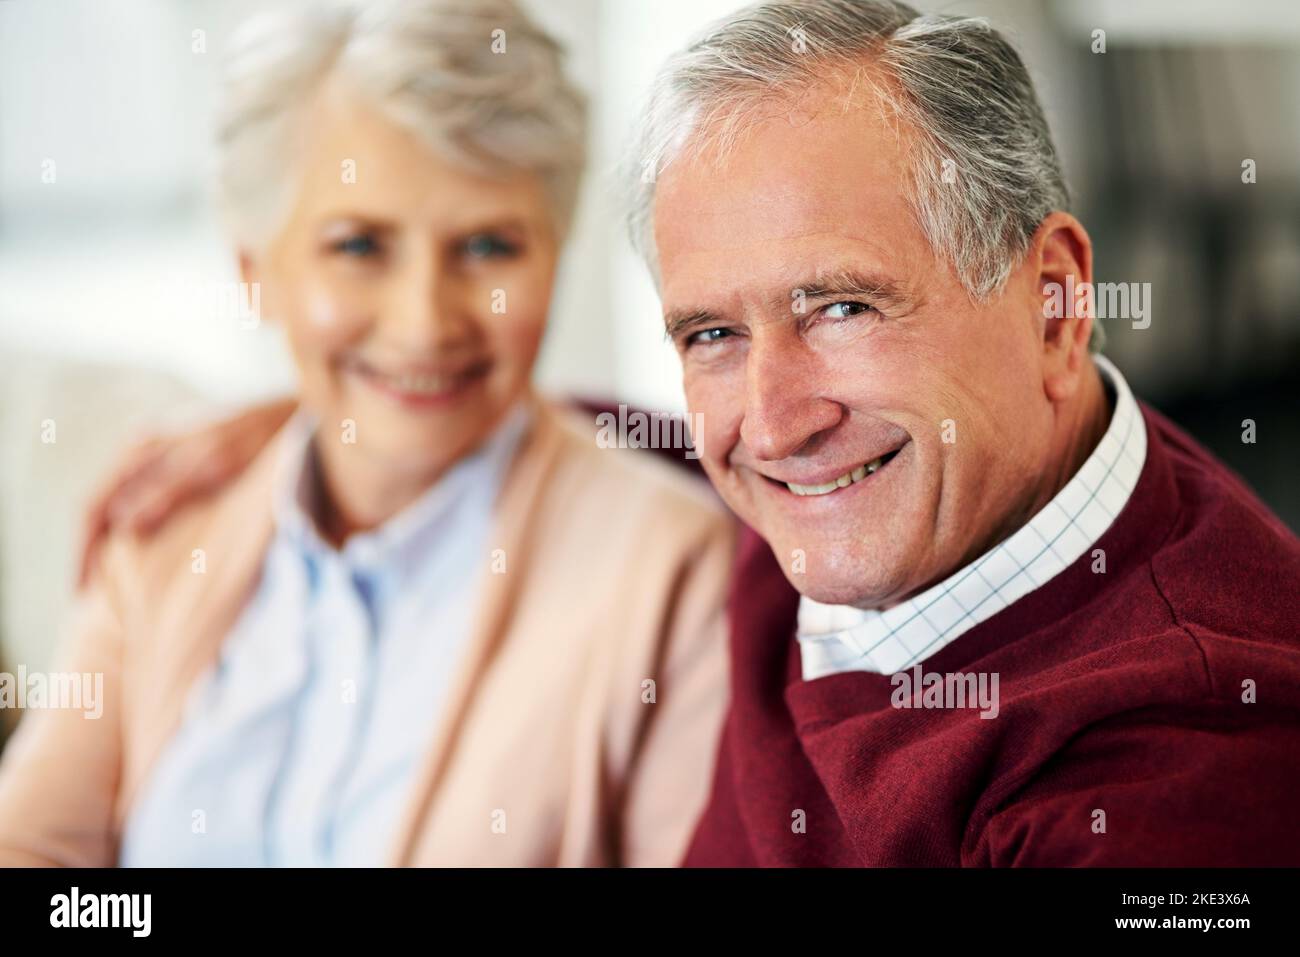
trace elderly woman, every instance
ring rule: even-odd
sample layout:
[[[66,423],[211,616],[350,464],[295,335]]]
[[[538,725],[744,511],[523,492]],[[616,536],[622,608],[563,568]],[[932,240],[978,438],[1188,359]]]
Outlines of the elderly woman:
[[[103,718],[52,710],[28,714],[0,765],[0,861],[60,865],[676,864],[704,799],[725,696],[721,598],[731,554],[732,524],[703,485],[642,453],[598,448],[593,432],[532,393],[529,384],[583,158],[584,104],[563,77],[558,48],[507,0],[372,2],[259,24],[237,38],[220,126],[220,188],[246,281],[260,283],[263,312],[284,327],[299,372],[299,410],[253,463],[211,497],[185,505],[149,537],[115,535],[105,544],[73,625],[64,670],[104,675]]]

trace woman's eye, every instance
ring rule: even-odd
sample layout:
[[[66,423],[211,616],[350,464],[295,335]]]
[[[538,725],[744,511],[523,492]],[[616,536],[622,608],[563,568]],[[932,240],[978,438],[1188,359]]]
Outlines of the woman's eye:
[[[715,343],[732,336],[731,330],[723,328],[710,328],[692,334],[687,338],[686,343],[688,347],[699,344],[708,344]]]
[[[822,313],[828,318],[834,320],[845,319],[871,311],[873,307],[865,303],[849,301],[834,303],[825,307]]]
[[[361,234],[338,241],[332,247],[334,251],[343,255],[356,258],[368,258],[376,255],[379,251],[379,244],[373,236]]]
[[[465,242],[463,247],[465,255],[472,259],[487,259],[514,256],[518,251],[518,246],[497,235],[485,233],[472,236]]]

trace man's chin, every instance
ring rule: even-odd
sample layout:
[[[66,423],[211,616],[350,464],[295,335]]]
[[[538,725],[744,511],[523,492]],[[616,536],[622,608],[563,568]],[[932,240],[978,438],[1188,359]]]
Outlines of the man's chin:
[[[901,582],[875,580],[875,576],[865,573],[860,574],[815,572],[810,569],[799,571],[797,566],[785,566],[783,570],[791,585],[803,596],[822,604],[852,606],[865,609],[882,607],[896,602],[896,597],[902,590]]]

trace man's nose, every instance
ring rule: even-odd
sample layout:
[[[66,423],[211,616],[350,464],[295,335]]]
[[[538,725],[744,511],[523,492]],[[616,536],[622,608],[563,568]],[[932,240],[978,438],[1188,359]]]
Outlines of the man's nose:
[[[780,460],[796,453],[820,433],[837,425],[844,416],[844,408],[836,401],[823,397],[820,371],[814,356],[798,341],[781,341],[758,334],[751,341],[746,360],[746,404],[740,432],[742,441],[756,458],[763,461]]]

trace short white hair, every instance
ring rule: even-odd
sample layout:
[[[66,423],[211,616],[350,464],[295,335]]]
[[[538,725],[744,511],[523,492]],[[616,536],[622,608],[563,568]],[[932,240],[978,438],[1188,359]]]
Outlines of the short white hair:
[[[586,99],[566,78],[560,46],[528,18],[513,0],[333,0],[327,3],[283,8],[256,16],[235,32],[225,66],[217,126],[217,203],[237,241],[257,248],[275,233],[295,196],[295,149],[311,97],[327,78],[337,77],[399,125],[416,134],[439,155],[479,172],[527,171],[541,177],[553,208],[558,233],[563,237],[571,221],[585,161]]]
[[[633,243],[658,281],[658,261],[653,234],[655,182],[666,166],[686,151],[713,148],[721,159],[764,103],[803,91],[825,80],[829,68],[863,81],[918,135],[908,175],[911,205],[933,250],[952,264],[969,295],[983,301],[1003,286],[1041,222],[1053,210],[1069,208],[1069,197],[1050,131],[1027,70],[1012,45],[983,19],[921,13],[892,0],[772,0],[748,6],[706,28],[662,67],[648,96],[624,173],[629,189],[628,225]],[[1094,321],[1092,349],[1101,347],[1101,326]]]

